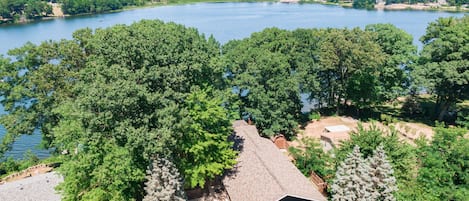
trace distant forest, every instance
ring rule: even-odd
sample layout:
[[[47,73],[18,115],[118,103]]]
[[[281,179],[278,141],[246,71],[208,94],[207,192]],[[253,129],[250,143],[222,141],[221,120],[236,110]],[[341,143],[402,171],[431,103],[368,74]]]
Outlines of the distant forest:
[[[63,13],[68,15],[89,14],[107,12],[124,8],[126,6],[142,6],[150,2],[156,3],[160,2],[169,3],[179,3],[183,2],[187,3],[194,2],[198,2],[198,0],[117,0],[0,0],[0,23],[15,22],[21,22],[53,15],[53,11],[51,3],[60,3]],[[373,9],[376,2],[375,0],[353,0],[352,4],[354,8],[360,8]],[[386,5],[397,3],[406,3],[410,4],[423,3],[434,3],[438,0],[385,0]],[[469,0],[447,0],[448,5],[453,6],[459,6],[469,4]],[[337,3],[343,2],[347,3],[352,1],[346,0],[327,0],[328,2]]]
[[[0,0],[0,18],[1,22],[13,22],[24,21],[29,19],[40,18],[47,16],[52,15],[52,5],[48,3],[61,3],[64,14],[75,15],[79,14],[98,13],[121,9],[125,6],[142,5],[151,0],[61,0],[55,1],[33,0]]]
[[[52,14],[52,6],[45,1],[37,0],[0,0],[0,19],[2,22],[13,21],[20,21],[21,18],[28,19],[47,16]]]

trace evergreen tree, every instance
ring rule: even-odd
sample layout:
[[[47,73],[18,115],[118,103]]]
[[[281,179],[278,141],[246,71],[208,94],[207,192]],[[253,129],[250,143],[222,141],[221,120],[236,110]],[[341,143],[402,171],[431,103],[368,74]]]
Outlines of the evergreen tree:
[[[353,150],[347,157],[344,162],[340,164],[337,170],[335,178],[332,185],[332,200],[334,201],[351,200],[349,201],[362,200],[373,200],[372,185],[372,180],[370,177],[370,168],[366,160],[363,159],[358,146],[355,146]]]
[[[391,201],[395,200],[393,192],[397,192],[396,179],[393,175],[393,170],[391,165],[388,161],[383,145],[379,145],[375,151],[372,157],[368,158],[369,165],[371,169],[370,175],[372,179],[372,191],[374,200]]]
[[[177,169],[171,161],[164,157],[158,157],[153,160],[149,167],[147,171],[147,180],[145,189],[146,195],[142,201],[179,201],[186,200],[186,196],[183,187],[183,182]]]

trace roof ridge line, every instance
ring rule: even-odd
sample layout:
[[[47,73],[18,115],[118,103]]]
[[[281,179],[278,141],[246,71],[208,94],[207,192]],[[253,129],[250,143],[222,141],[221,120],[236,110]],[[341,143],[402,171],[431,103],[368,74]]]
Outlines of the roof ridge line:
[[[255,142],[255,141],[244,128],[243,130],[248,137],[250,138],[253,143],[258,149],[255,149],[254,152],[256,157],[257,157],[269,174],[276,182],[280,187],[283,192],[287,192],[287,188],[281,184],[280,180],[266,164],[266,162],[264,158],[260,156],[259,155],[258,150],[259,150],[263,147],[259,147]],[[263,137],[259,135],[257,128],[254,126],[256,133],[258,137],[263,138]],[[248,125],[251,126],[253,125]],[[247,127],[249,126],[244,126]],[[269,139],[264,139],[267,140]],[[287,195],[289,194],[284,194]]]

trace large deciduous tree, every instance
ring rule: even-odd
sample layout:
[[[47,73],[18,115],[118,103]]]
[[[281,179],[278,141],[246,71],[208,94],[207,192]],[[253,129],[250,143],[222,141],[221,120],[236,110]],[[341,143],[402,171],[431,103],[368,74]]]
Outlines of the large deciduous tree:
[[[219,44],[212,38],[207,38],[196,30],[172,23],[145,20],[128,26],[120,25],[94,31],[86,29],[75,32],[74,39],[57,42],[46,42],[38,46],[30,44],[10,52],[17,60],[2,59],[0,72],[4,82],[0,83],[1,94],[5,97],[2,102],[9,113],[0,119],[8,131],[2,147],[4,151],[18,135],[40,129],[50,145],[58,152],[65,151],[69,153],[59,171],[65,176],[64,181],[59,187],[63,194],[63,200],[141,200],[144,194],[143,187],[145,171],[151,159],[159,155],[170,156],[188,182],[187,187],[203,186],[206,180],[211,179],[233,165],[235,154],[227,140],[231,127],[220,93],[223,88],[223,69],[219,63]]]
[[[85,67],[86,58],[85,53],[77,43],[73,41],[62,40],[58,42],[44,42],[38,46],[28,43],[22,47],[8,51],[10,56],[15,58],[14,62],[8,59],[1,59],[4,61],[0,65],[0,76],[3,80],[0,83],[0,95],[4,97],[1,102],[8,115],[1,116],[0,123],[6,127],[6,133],[0,146],[0,157],[6,151],[20,134],[32,134],[34,130],[39,129],[44,137],[44,145],[48,146],[54,138],[51,129],[58,123],[58,116],[51,111],[60,105],[64,101],[74,96],[72,89],[78,78],[77,74],[79,70]]]
[[[469,15],[458,19],[453,17],[445,18],[440,18],[436,21],[429,24],[426,33],[420,40],[425,44],[420,59],[419,64],[414,71],[414,78],[419,85],[423,86],[426,90],[435,94],[437,99],[435,111],[436,119],[443,120],[451,108],[459,101],[465,98],[469,97]]]
[[[299,78],[296,71],[295,50],[295,41],[289,31],[272,28],[254,34],[249,38],[239,41],[231,41],[225,45],[223,51],[228,64],[229,78],[231,86],[239,101],[239,108],[240,116],[248,115],[253,119],[263,135],[270,136],[281,133],[292,137],[296,128],[301,108],[299,82]]]
[[[378,79],[379,85],[379,99],[382,101],[392,100],[404,94],[407,90],[409,86],[409,74],[413,65],[417,58],[417,47],[413,43],[413,36],[391,24],[373,24],[366,26],[365,30],[376,33],[375,40],[377,44],[379,44],[384,55],[384,63],[380,69],[379,67],[379,75]]]
[[[319,57],[321,69],[318,76],[325,80],[321,82],[321,94],[326,94],[325,98],[330,106],[336,106],[336,113],[340,112],[340,105],[346,105],[349,100],[359,108],[365,107],[378,101],[379,87],[378,89],[379,67],[383,64],[384,58],[380,47],[374,40],[374,34],[361,30],[358,27],[353,29],[327,29],[320,42]]]

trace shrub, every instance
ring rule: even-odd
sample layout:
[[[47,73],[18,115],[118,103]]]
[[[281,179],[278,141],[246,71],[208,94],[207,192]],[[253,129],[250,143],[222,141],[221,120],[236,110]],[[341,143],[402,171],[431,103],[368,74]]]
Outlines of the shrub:
[[[311,121],[315,120],[319,120],[321,117],[320,113],[318,112],[311,112],[309,116],[309,118]]]

